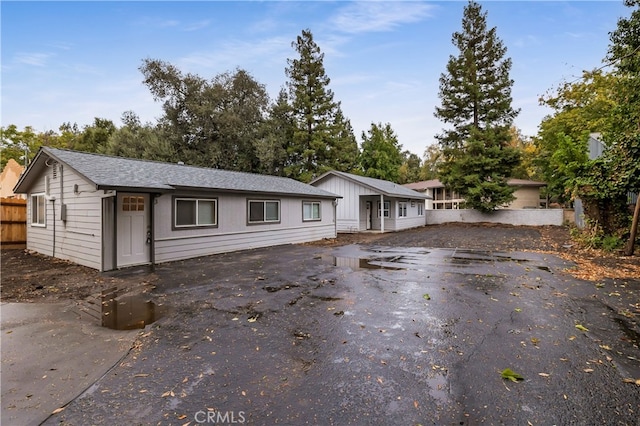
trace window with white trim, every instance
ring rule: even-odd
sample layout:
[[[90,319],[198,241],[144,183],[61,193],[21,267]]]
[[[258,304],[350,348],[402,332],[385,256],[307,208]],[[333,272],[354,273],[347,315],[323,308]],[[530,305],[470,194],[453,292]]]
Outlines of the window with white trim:
[[[424,202],[420,202],[419,200],[418,205],[418,216],[424,216],[424,212],[425,206]]]
[[[274,223],[280,221],[280,200],[248,200],[248,224],[267,223]]]
[[[389,217],[390,203],[389,201],[384,201],[384,209],[383,211],[384,217]],[[380,208],[381,208],[381,204],[378,200],[378,217],[381,217],[381,213]]]
[[[303,221],[317,221],[321,220],[320,209],[321,203],[317,201],[303,201]]]
[[[217,199],[182,198],[175,197],[174,200],[174,228],[205,227],[217,226]]]
[[[398,217],[407,217],[407,202],[398,202]]]
[[[45,194],[31,194],[31,225],[33,226],[46,227],[46,201]]]

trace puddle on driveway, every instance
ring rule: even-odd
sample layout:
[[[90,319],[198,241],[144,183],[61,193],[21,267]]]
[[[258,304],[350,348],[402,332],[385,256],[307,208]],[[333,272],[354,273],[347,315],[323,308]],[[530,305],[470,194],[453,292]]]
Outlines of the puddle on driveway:
[[[407,269],[402,267],[385,265],[385,263],[393,263],[398,261],[403,256],[397,256],[386,258],[374,258],[372,259],[368,258],[348,257],[330,256],[330,261],[334,266],[343,267],[348,267],[353,270],[374,269],[397,270]]]
[[[80,309],[82,313],[93,319],[100,325],[107,328],[117,330],[124,330],[141,329],[161,318],[165,312],[164,306],[158,305],[150,300],[150,296],[142,291],[136,290],[114,287],[103,291],[98,295],[88,299],[83,304]]]

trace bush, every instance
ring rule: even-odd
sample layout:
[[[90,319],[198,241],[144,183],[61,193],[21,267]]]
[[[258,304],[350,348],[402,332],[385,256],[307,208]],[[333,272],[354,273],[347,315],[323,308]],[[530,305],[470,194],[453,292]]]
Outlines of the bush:
[[[585,228],[581,230],[575,227],[571,229],[570,234],[572,238],[581,245],[587,248],[604,250],[606,252],[612,252],[621,248],[624,244],[623,239],[615,235],[605,235],[604,231],[597,221],[591,221],[587,219],[585,223]]]

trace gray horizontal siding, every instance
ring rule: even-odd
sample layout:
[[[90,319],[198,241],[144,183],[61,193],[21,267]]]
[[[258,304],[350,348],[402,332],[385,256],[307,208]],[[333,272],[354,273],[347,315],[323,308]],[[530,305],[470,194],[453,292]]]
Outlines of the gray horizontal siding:
[[[295,243],[302,243],[335,237],[335,229],[333,224],[321,224],[313,226],[305,226],[281,229],[246,231],[221,234],[202,235],[197,237],[190,236],[159,239],[155,240],[156,262],[160,263],[170,261],[181,260],[196,257],[235,251]]]
[[[40,253],[62,259],[68,260],[81,265],[97,269],[101,268],[101,225],[100,196],[98,191],[68,168],[58,170],[57,178],[53,178],[53,172],[51,168],[47,168],[32,189],[32,193],[40,193],[45,191],[45,175],[49,177],[49,194],[56,201],[47,201],[46,228],[30,226],[30,207],[28,211],[28,222],[27,247]],[[61,204],[67,205],[67,221],[61,221]],[[74,185],[78,185],[78,192],[74,194]],[[53,248],[54,239],[55,228],[55,253]],[[63,187],[61,193],[61,183]]]

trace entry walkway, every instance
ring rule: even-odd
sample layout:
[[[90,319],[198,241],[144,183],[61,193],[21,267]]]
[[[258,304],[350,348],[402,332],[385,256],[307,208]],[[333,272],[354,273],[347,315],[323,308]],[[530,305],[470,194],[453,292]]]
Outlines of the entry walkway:
[[[117,331],[104,328],[80,318],[73,302],[59,303],[4,303],[0,305],[1,359],[1,425],[39,425],[55,410],[63,407],[91,385],[127,354],[140,330]]]

